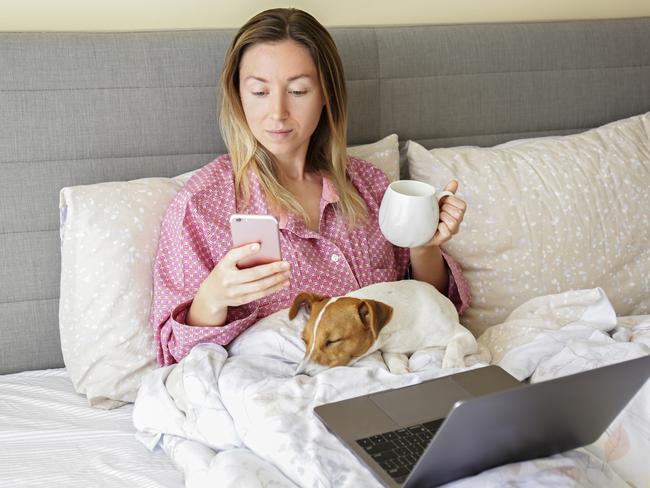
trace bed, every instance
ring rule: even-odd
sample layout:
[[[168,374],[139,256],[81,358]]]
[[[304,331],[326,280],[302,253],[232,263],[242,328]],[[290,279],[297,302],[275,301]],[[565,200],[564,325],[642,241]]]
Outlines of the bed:
[[[304,389],[282,369],[301,352],[289,325],[276,319],[251,330],[229,350],[200,345],[183,367],[156,369],[145,321],[150,297],[150,264],[156,248],[156,227],[169,200],[192,172],[226,151],[218,132],[216,82],[233,29],[153,32],[0,33],[0,249],[0,435],[3,440],[0,473],[1,486],[262,486],[376,486],[377,482],[308,416],[313,405],[366,391],[399,386],[444,374],[436,351],[425,351],[413,359],[411,376],[392,375],[377,356]],[[464,324],[478,335],[491,356],[475,358],[474,367],[494,361],[520,377],[538,381],[650,353],[649,217],[650,122],[650,18],[584,21],[331,28],[344,62],[350,102],[349,144],[358,155],[378,164],[392,179],[412,177],[439,185],[448,175],[458,178],[470,207],[483,210],[467,216],[465,236],[448,249],[464,265],[475,299]],[[650,394],[647,384],[596,445],[551,458],[501,468],[458,482],[456,486],[494,486],[525,482],[533,486],[645,486],[650,476],[642,457],[650,448]],[[540,191],[557,197],[574,205],[568,214]],[[601,223],[610,201],[621,211]],[[534,233],[544,225],[551,241]],[[514,204],[532,194],[530,207]],[[611,165],[593,167],[606,154]],[[558,256],[567,248],[572,253],[563,262]],[[560,234],[572,237],[558,248]],[[209,389],[219,376],[221,389]],[[490,213],[497,206],[510,212]],[[368,368],[376,375],[366,381]]]

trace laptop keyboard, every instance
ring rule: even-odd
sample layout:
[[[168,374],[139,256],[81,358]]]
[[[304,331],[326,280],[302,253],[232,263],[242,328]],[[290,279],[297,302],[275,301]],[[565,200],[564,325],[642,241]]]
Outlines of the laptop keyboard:
[[[403,483],[414,467],[445,418],[367,437],[356,441],[396,482]]]

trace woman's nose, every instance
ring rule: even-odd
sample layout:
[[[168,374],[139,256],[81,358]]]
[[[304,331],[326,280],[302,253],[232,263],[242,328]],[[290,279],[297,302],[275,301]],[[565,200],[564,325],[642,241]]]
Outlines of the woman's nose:
[[[288,115],[287,105],[286,94],[281,92],[276,92],[272,97],[270,110],[270,114],[272,118],[279,120],[285,119]]]

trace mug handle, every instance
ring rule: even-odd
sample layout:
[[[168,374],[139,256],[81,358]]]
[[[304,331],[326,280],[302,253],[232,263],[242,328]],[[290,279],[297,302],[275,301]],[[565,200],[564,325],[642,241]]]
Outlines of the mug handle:
[[[435,194],[436,198],[436,202],[439,202],[443,197],[448,196],[452,196],[455,194],[447,190],[438,192]]]

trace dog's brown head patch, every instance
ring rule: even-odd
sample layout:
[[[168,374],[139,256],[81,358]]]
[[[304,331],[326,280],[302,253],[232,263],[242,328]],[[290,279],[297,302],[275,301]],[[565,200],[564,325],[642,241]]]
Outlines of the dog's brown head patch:
[[[302,337],[306,347],[305,358],[321,365],[330,367],[349,364],[353,359],[363,356],[377,338],[382,328],[389,322],[393,312],[392,307],[374,300],[345,297],[333,299],[304,291],[295,298],[289,313],[289,318],[293,320],[302,306],[309,312],[309,318],[303,330]]]

